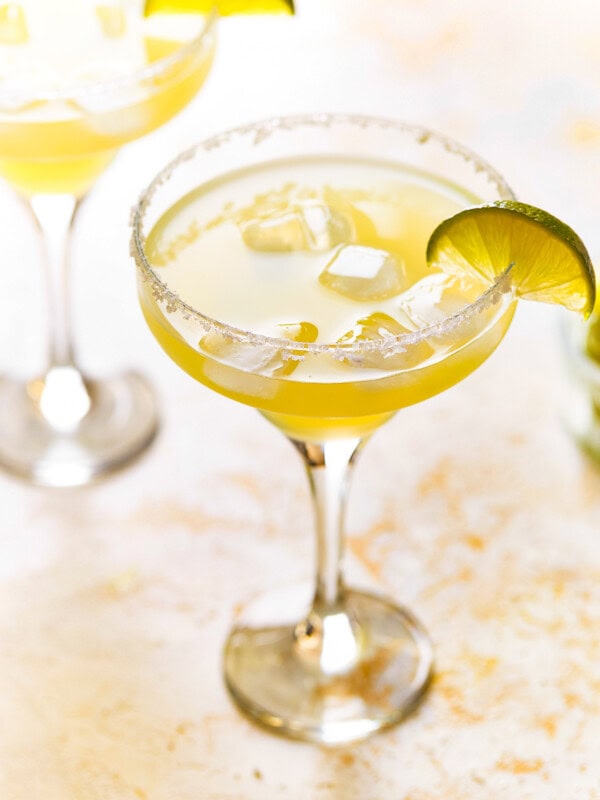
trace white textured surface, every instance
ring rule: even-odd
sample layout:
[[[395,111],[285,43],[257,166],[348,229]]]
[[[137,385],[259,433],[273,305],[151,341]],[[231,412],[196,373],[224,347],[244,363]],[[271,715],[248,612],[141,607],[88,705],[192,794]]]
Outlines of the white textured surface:
[[[273,113],[310,110],[356,110],[389,115],[432,126],[465,142],[498,166],[522,198],[564,216],[587,240],[594,257],[600,249],[597,219],[600,196],[600,5],[593,0],[556,4],[534,0],[511,5],[474,0],[298,0],[298,18],[229,20],[221,26],[221,50],[208,84],[192,106],[171,124],[125,151],[98,185],[81,223],[75,280],[76,318],[82,359],[96,372],[131,363],[151,376],[162,395],[165,424],[153,452],[128,472],[94,488],[67,493],[36,490],[0,477],[0,796],[3,800],[320,800],[592,800],[600,797],[600,539],[600,472],[577,452],[560,428],[557,405],[564,387],[553,311],[523,305],[503,345],[478,373],[440,397],[405,411],[374,437],[357,468],[350,508],[347,572],[355,583],[377,586],[414,608],[435,638],[437,681],[417,714],[400,727],[352,749],[328,751],[271,737],[250,726],[232,709],[220,680],[220,651],[235,605],[262,589],[309,576],[312,568],[311,518],[301,465],[284,438],[257,415],[194,384],[163,356],[144,327],[135,300],[133,267],[127,258],[129,206],[153,173],[183,146],[222,127]],[[1,189],[3,292],[0,300],[1,368],[27,373],[39,360],[43,316],[34,245],[8,191]]]

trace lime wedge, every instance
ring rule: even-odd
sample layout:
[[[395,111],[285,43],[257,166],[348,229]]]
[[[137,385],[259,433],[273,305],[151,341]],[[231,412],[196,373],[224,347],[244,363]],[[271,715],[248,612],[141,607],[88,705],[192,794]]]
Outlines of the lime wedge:
[[[144,16],[149,16],[156,13],[198,13],[207,14],[215,5],[220,16],[227,16],[237,14],[274,14],[279,13],[294,14],[293,0],[215,0],[215,3],[211,0],[146,0],[144,10]]]
[[[467,209],[442,222],[431,235],[427,249],[427,262],[451,274],[472,273],[491,281],[512,265],[512,279],[520,298],[561,305],[588,317],[594,305],[596,292],[594,270],[587,249],[577,234],[566,224],[547,212],[533,206],[510,200],[506,200]]]

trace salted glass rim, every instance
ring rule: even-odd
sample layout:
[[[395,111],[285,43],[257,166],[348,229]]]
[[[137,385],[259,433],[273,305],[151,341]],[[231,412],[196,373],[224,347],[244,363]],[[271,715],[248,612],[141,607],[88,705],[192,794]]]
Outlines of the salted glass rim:
[[[147,80],[157,77],[185,59],[204,43],[207,38],[212,34],[219,16],[217,0],[212,0],[210,9],[205,15],[205,23],[199,34],[192,39],[184,43],[173,52],[122,76],[103,80],[69,84],[64,88],[37,93],[35,95],[35,102],[46,102],[67,101],[84,94],[88,95],[108,93],[112,91],[121,91],[129,86],[134,86]],[[14,113],[19,114],[18,100],[21,96],[28,101],[31,91],[14,91],[8,86],[4,90],[0,89],[0,109],[5,112],[5,105],[12,111],[15,105]]]
[[[279,131],[292,131],[304,126],[329,128],[335,125],[353,125],[363,128],[372,126],[413,135],[416,144],[425,145],[432,140],[443,146],[445,150],[473,165],[477,172],[485,172],[490,181],[496,185],[500,197],[514,199],[514,194],[500,173],[475,153],[458,142],[431,129],[385,117],[340,113],[318,113],[271,117],[230,129],[199,142],[181,153],[160,171],[142,193],[131,214],[132,231],[130,249],[143,280],[150,281],[155,296],[165,307],[168,313],[180,312],[185,319],[197,321],[206,332],[218,333],[231,340],[261,347],[270,347],[296,358],[309,354],[328,353],[339,357],[374,352],[389,354],[404,351],[428,339],[445,335],[499,302],[505,294],[515,294],[511,279],[512,264],[507,264],[505,268],[478,298],[441,321],[411,332],[391,336],[379,341],[373,340],[349,343],[309,343],[265,335],[222,322],[200,312],[171,290],[148,261],[144,248],[145,240],[142,230],[145,214],[155,194],[171,177],[176,170],[190,160],[200,151],[210,152],[239,137],[253,136],[255,146]]]

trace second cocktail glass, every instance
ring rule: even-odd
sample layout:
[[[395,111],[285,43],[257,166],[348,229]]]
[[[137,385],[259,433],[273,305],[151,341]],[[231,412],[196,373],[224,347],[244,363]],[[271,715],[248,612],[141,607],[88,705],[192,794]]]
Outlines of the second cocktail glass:
[[[146,190],[134,215],[132,245],[138,268],[140,301],[147,323],[166,353],[193,377],[218,392],[254,407],[286,434],[305,462],[314,504],[316,532],[316,580],[312,592],[288,589],[268,594],[245,609],[228,638],[224,658],[225,683],[238,706],[255,721],[283,735],[331,744],[351,742],[395,723],[414,707],[429,683],[433,654],[428,636],[413,614],[386,597],[348,588],[341,573],[346,495],[352,466],[367,437],[401,408],[426,399],[465,378],[489,356],[507,331],[516,305],[508,270],[491,285],[466,277],[454,278],[425,266],[426,238],[441,219],[470,204],[512,197],[502,178],[476,156],[454,142],[425,129],[377,118],[323,114],[270,120],[234,130],[199,144],[165,169]]]
[[[53,486],[81,485],[127,464],[147,447],[157,431],[158,417],[153,392],[141,376],[133,371],[107,379],[92,379],[80,370],[70,324],[68,274],[70,241],[84,197],[121,146],[152,131],[178,113],[196,94],[210,69],[215,45],[215,13],[168,20],[165,15],[152,21],[141,19],[141,3],[128,0],[119,3],[41,2],[11,3],[0,7],[0,174],[18,191],[38,231],[47,262],[49,319],[48,365],[44,374],[33,380],[19,380],[6,377],[0,380],[0,467],[35,483]]]

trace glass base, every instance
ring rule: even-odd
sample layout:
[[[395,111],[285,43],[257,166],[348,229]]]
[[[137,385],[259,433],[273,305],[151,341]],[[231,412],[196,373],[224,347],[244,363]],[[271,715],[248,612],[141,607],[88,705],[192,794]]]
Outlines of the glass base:
[[[84,485],[124,467],[144,452],[156,436],[159,419],[154,393],[142,377],[132,372],[99,381],[84,378],[72,366],[52,369],[43,379],[27,382],[0,378],[0,469],[40,486],[69,487]]]
[[[271,731],[285,736],[330,745],[341,745],[362,739],[379,730],[396,724],[415,707],[427,688],[432,673],[433,653],[428,635],[412,614],[384,598],[356,591],[346,590],[343,605],[334,613],[318,617],[320,631],[314,630],[312,613],[307,616],[307,591],[287,589],[260,598],[245,609],[230,635],[225,648],[224,665],[226,685],[234,700],[244,714]],[[281,621],[282,608],[288,616]]]

